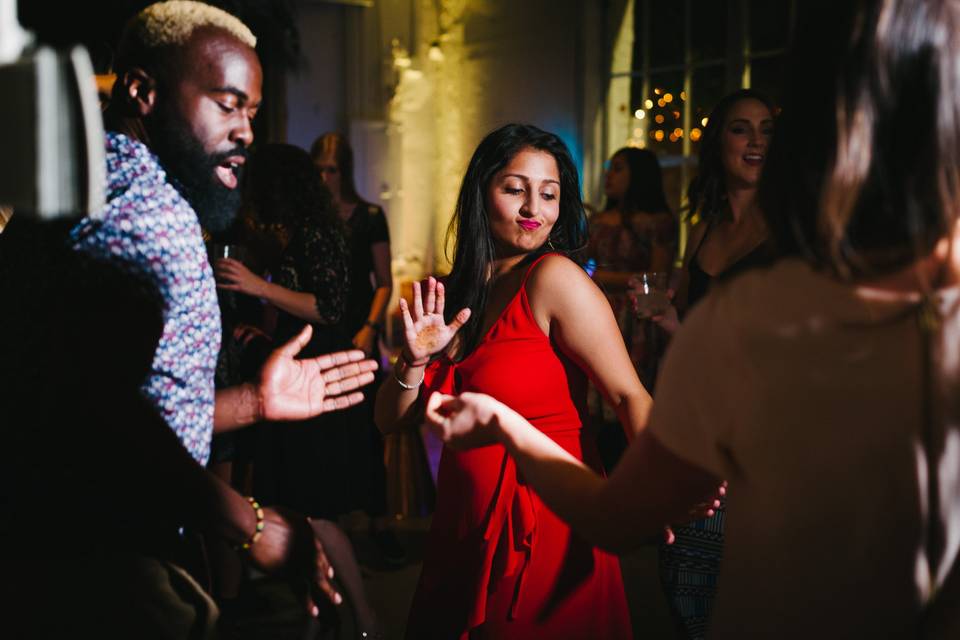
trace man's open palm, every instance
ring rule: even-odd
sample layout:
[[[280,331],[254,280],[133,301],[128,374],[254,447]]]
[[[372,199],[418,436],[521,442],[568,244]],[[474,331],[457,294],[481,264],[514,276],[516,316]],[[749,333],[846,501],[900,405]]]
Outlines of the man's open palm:
[[[312,327],[308,324],[297,336],[271,353],[261,369],[258,389],[264,418],[270,420],[292,420],[305,419],[322,413],[346,408],[360,403],[364,396],[358,389],[372,382],[377,365],[376,361],[366,358],[361,350],[351,350],[322,355],[315,358],[298,360],[296,356],[308,343],[312,334]]]

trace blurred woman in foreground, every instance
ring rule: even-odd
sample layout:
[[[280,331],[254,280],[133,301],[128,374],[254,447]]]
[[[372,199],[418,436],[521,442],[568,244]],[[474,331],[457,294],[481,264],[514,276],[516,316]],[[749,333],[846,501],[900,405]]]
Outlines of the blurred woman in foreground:
[[[627,550],[696,503],[721,476],[730,484],[725,553],[708,637],[849,638],[954,638],[960,634],[960,580],[956,567],[960,536],[960,444],[957,342],[960,338],[960,151],[960,4],[947,0],[888,0],[831,6],[831,22],[820,20],[825,7],[804,5],[819,28],[800,29],[789,93],[761,186],[761,206],[784,258],[768,269],[751,271],[716,287],[689,315],[667,355],[649,428],[636,438],[608,482],[579,464],[503,404],[483,395],[432,396],[426,412],[431,424],[452,444],[483,436],[505,444],[526,479],[551,507],[588,539],[610,548]]]

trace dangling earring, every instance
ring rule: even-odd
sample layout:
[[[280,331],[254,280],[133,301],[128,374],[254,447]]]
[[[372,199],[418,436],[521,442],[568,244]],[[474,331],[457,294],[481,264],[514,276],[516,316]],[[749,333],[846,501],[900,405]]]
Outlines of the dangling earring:
[[[552,243],[552,235],[548,236],[548,240],[547,244],[549,248],[553,251],[557,251]]]

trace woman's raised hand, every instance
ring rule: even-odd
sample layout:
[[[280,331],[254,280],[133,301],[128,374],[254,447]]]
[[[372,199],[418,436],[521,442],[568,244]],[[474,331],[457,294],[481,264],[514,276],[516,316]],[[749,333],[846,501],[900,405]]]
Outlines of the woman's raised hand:
[[[420,363],[447,347],[455,334],[468,320],[471,312],[468,307],[460,310],[449,325],[445,324],[444,315],[445,292],[443,284],[431,276],[426,281],[426,294],[425,299],[421,294],[420,282],[413,283],[413,309],[411,310],[405,300],[401,298],[400,305],[403,320],[407,354],[409,363]]]

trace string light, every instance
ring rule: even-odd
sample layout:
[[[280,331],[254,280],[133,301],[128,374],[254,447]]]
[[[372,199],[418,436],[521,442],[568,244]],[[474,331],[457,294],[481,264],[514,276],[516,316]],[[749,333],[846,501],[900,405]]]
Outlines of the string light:
[[[669,137],[670,142],[677,142],[678,138],[674,133],[671,133]]]
[[[658,130],[654,132],[654,137],[658,142],[663,141],[664,137],[664,133],[662,130]]]
[[[642,109],[637,109],[634,114],[635,118],[639,120],[641,120],[645,118],[646,114],[646,112]]]
[[[681,101],[685,101],[686,99],[686,95],[685,91],[681,91],[680,95],[680,99]]]
[[[632,134],[636,137],[641,137],[643,134],[643,129],[641,128],[635,128]]]
[[[673,95],[670,93],[666,93],[663,97],[663,99],[665,103],[669,103],[673,101]]]
[[[673,113],[674,118],[678,120],[680,119],[681,115],[679,111],[675,110]]]
[[[690,133],[690,139],[692,142],[696,142],[700,140],[702,133],[699,128],[693,128]]]
[[[658,106],[662,108],[665,107],[666,103],[664,99],[662,98],[660,98],[657,102]]]
[[[644,103],[644,107],[647,109],[652,109],[654,105],[653,101],[650,99],[646,99]]]
[[[655,120],[657,124],[662,124],[664,121],[664,117],[662,114],[658,114],[655,116]]]
[[[683,129],[681,128],[677,128],[673,130],[673,135],[678,138],[682,138],[683,136]]]
[[[701,125],[704,127],[706,127],[708,123],[708,117],[704,117],[701,121]]]
[[[662,91],[660,90],[662,89],[656,88],[654,90],[655,95],[661,95]]]

